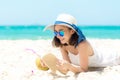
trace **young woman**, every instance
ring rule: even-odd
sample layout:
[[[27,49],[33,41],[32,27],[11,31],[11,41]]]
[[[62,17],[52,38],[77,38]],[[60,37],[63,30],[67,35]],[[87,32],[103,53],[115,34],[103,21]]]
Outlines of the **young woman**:
[[[113,57],[113,53],[108,55],[106,55],[106,54],[96,50],[95,47],[90,44],[86,39],[82,32],[76,25],[76,19],[72,16],[68,14],[60,14],[57,18],[54,24],[46,27],[45,30],[48,29],[49,29],[53,30],[55,35],[52,44],[53,42],[53,46],[58,47],[59,47],[63,58],[63,61],[59,61],[57,65],[58,70],[64,73],[67,73],[67,71],[71,71],[75,73],[84,72],[82,71],[87,71],[88,67],[100,67],[111,66],[120,64],[120,54],[116,53],[115,52]]]

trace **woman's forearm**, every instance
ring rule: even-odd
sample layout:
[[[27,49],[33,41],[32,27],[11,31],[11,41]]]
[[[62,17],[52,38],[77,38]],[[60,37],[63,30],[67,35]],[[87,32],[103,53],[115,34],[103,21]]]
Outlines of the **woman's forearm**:
[[[71,71],[75,73],[78,73],[88,71],[86,70],[85,70],[79,66],[77,66],[73,64],[69,64],[69,71]]]
[[[61,64],[61,62],[57,64],[57,67],[58,71],[59,71],[64,74],[65,74],[69,71],[72,71],[74,73],[78,73],[87,71],[87,68],[85,68],[85,69],[81,67],[70,63],[66,61],[62,62]]]

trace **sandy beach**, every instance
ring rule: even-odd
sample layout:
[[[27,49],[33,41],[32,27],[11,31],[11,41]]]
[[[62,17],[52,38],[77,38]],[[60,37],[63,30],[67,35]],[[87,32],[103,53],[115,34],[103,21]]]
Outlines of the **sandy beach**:
[[[91,68],[87,71],[89,72],[84,72],[77,74],[76,75],[69,71],[67,75],[63,75],[58,72],[58,74],[56,75],[51,74],[50,71],[44,71],[38,70],[35,64],[35,61],[38,56],[35,54],[33,53],[36,53],[40,55],[41,56],[45,55],[47,53],[52,53],[56,55],[56,57],[61,58],[61,53],[60,55],[59,49],[55,48],[53,48],[51,44],[51,40],[0,40],[0,80],[118,80],[120,77],[120,65],[111,67],[110,66],[103,68]],[[90,42],[94,44],[96,44],[97,47],[103,49],[101,50],[105,50],[107,48],[110,50],[114,50],[120,52],[120,39],[113,40],[109,39],[89,39]]]

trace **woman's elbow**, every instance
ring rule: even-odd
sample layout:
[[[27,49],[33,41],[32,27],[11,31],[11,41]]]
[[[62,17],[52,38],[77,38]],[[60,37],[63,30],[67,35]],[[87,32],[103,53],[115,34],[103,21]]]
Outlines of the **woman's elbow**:
[[[80,67],[80,72],[87,72],[88,71],[88,67]]]

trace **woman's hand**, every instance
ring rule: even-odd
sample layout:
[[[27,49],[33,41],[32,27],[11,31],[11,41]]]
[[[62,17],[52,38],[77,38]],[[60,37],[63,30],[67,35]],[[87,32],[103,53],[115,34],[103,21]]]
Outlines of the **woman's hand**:
[[[57,64],[57,68],[61,73],[65,74],[69,71],[71,71],[76,74],[76,73],[83,72],[85,71],[81,68],[81,67],[70,63],[66,61],[59,60]]]
[[[70,63],[66,61],[60,60],[58,61],[56,67],[57,65],[57,70],[64,74],[66,74],[69,70]]]

